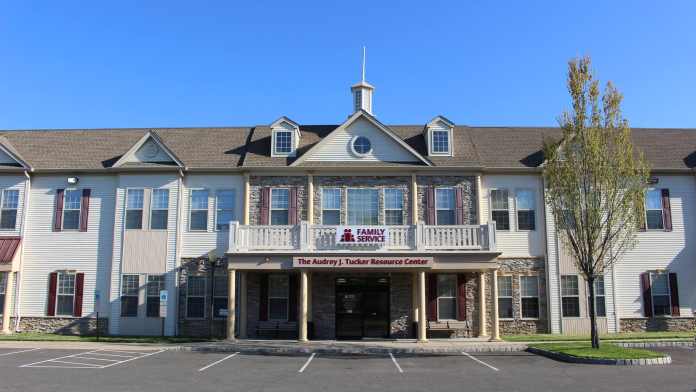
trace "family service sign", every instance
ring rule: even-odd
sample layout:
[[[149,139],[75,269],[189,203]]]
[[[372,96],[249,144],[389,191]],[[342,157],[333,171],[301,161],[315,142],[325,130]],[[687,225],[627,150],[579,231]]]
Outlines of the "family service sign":
[[[386,244],[388,240],[388,231],[386,227],[378,226],[338,226],[336,232],[336,236],[335,240],[336,244],[349,246],[354,245],[374,245],[381,246]]]

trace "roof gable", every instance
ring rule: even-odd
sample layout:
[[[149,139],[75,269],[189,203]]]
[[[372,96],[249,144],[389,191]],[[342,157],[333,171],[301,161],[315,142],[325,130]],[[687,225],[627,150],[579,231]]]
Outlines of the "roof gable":
[[[367,163],[371,162],[404,163],[419,165],[431,165],[431,163],[386,126],[364,111],[358,111],[342,124],[309,149],[299,158],[289,166],[299,166],[312,163],[329,161],[334,162]],[[371,147],[370,151],[364,154],[358,154],[353,147],[354,140],[362,136],[369,140]]]
[[[150,167],[158,165],[184,167],[182,163],[167,146],[166,146],[155,132],[149,131],[120,158],[112,167],[137,166]]]
[[[10,142],[4,137],[0,137],[0,167],[11,168],[21,168],[31,170],[30,166],[27,162],[23,160],[19,154],[14,148]]]

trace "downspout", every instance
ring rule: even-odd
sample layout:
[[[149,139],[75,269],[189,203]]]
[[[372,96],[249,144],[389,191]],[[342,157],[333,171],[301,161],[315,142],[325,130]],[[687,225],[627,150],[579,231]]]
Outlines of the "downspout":
[[[15,292],[13,304],[15,322],[14,331],[18,333],[21,319],[21,298],[23,278],[23,266],[25,249],[27,245],[26,240],[26,224],[28,217],[31,186],[31,178],[28,170],[24,170],[24,174],[26,178],[24,188],[24,199],[20,232],[21,242],[22,240],[19,258],[19,266],[15,280]]]
[[[178,189],[177,212],[176,235],[175,260],[175,275],[174,273],[175,280],[174,285],[176,293],[175,298],[175,309],[174,336],[178,336],[179,330],[179,275],[181,248],[181,226],[183,191],[183,181],[184,175],[183,170],[179,169],[179,176],[177,182]]]

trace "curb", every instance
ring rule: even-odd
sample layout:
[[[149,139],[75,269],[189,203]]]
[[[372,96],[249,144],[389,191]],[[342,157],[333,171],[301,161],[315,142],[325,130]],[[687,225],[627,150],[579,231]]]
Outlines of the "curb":
[[[611,343],[622,347],[629,348],[653,348],[676,347],[696,347],[696,341],[654,341],[652,342],[613,342]]]
[[[565,354],[529,347],[526,351],[539,355],[564,362],[580,364],[594,364],[603,365],[626,366],[638,366],[661,365],[668,365],[672,363],[671,356],[667,355],[663,357],[659,358],[633,359],[598,359],[578,357],[572,356]]]

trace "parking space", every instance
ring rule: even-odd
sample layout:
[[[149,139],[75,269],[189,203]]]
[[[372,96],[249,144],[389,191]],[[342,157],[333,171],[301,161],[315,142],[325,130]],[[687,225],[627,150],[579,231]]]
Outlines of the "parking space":
[[[188,391],[194,388],[201,391],[216,391],[222,388],[249,391],[299,391],[328,390],[341,392],[354,391],[440,391],[463,390],[492,391],[506,390],[525,391],[562,390],[566,392],[593,390],[601,391],[680,390],[696,386],[696,350],[685,348],[666,349],[675,360],[672,366],[620,367],[566,364],[527,353],[463,353],[459,355],[352,355],[334,356],[313,353],[289,356],[253,355],[241,353],[198,353],[154,350],[140,351],[102,349],[90,350],[0,349],[0,390],[48,390],[77,392],[95,390],[147,390]]]

